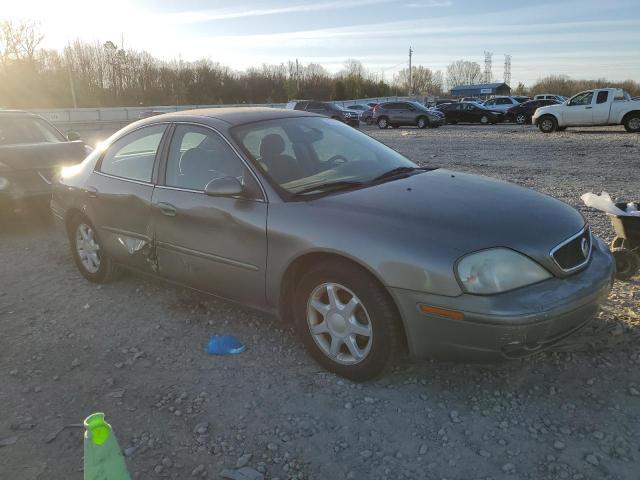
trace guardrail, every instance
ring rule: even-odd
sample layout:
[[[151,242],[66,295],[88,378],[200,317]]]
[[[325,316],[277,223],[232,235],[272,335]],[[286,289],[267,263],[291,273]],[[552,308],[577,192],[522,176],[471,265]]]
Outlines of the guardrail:
[[[85,128],[94,124],[96,128],[102,126],[112,126],[117,129],[140,118],[142,113],[151,111],[164,113],[196,109],[234,107],[260,107],[285,108],[287,103],[268,103],[266,104],[231,104],[201,105],[154,106],[134,107],[121,107],[58,109],[32,109],[28,111],[39,115],[48,120],[61,129],[72,129],[79,126]],[[423,101],[425,97],[411,97],[389,96],[337,101],[332,102],[343,107],[354,104],[381,103],[379,102],[408,100]]]

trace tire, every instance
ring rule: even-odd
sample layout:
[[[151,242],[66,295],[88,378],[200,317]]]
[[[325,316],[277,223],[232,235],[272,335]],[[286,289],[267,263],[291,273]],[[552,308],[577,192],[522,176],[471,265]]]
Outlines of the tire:
[[[627,280],[635,275],[640,267],[640,257],[632,251],[623,247],[611,249],[616,265],[616,278],[620,280]]]
[[[389,127],[389,125],[388,118],[383,116],[384,117],[379,117],[376,123],[380,129],[385,129]]]
[[[519,125],[523,125],[527,123],[528,121],[527,115],[523,112],[522,112],[515,115],[515,123]]]
[[[417,120],[416,124],[419,129],[424,129],[428,127],[429,127],[429,122],[428,118],[424,116],[420,116]]]
[[[624,121],[624,127],[627,132],[632,133],[640,133],[640,113],[632,113],[627,116]]]
[[[547,115],[542,117],[538,121],[538,127],[542,133],[552,133],[558,129],[557,121],[554,116]]]
[[[366,117],[365,123],[368,125],[372,125],[373,121],[374,120],[370,117],[368,117],[367,119]]]
[[[489,123],[490,121],[489,117],[487,115],[483,115],[480,119],[480,123],[485,125]]]
[[[338,261],[330,261],[311,267],[299,282],[294,301],[295,323],[307,350],[318,363],[328,370],[355,381],[367,381],[381,374],[390,363],[392,356],[398,351],[400,340],[400,322],[395,306],[384,287],[368,273],[357,266]],[[355,299],[356,304],[348,322],[340,314],[341,310]],[[332,302],[328,297],[331,290],[337,302]],[[357,328],[361,333],[355,333],[349,327]],[[312,327],[316,327],[317,333],[312,333]],[[321,306],[313,308],[312,303]]]
[[[68,232],[72,255],[77,268],[84,277],[88,280],[95,283],[108,283],[116,278],[117,274],[115,265],[105,252],[97,231],[93,225],[87,217],[81,214],[77,214],[70,222]],[[81,249],[88,253],[86,258],[81,256]],[[83,239],[86,245],[78,245]],[[94,268],[88,268],[91,262]],[[93,246],[98,247],[93,251]],[[87,257],[93,257],[91,261]]]

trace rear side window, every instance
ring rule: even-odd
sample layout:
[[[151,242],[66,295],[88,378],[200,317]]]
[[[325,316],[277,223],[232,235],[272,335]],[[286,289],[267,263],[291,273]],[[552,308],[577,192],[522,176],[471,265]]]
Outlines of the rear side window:
[[[165,129],[165,125],[156,125],[142,128],[131,133],[114,142],[104,155],[101,162],[100,171],[104,173],[128,179],[146,182],[151,182],[153,169],[157,152]]]
[[[608,97],[608,91],[600,91],[599,93],[598,91],[596,103],[599,104],[605,103],[607,101]]]

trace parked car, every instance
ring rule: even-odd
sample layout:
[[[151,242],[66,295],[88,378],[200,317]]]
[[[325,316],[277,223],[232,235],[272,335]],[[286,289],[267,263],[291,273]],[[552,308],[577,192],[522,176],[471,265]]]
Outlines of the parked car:
[[[350,111],[330,102],[308,101],[292,101],[287,104],[286,108],[291,109],[310,112],[319,114],[341,121],[350,125],[353,127],[359,127],[359,113]]]
[[[443,118],[418,102],[404,101],[399,102],[384,102],[379,104],[373,108],[373,121],[377,124],[379,128],[384,129],[390,127],[397,128],[401,126],[416,126],[422,129],[427,128],[436,128],[443,124]]]
[[[222,108],[177,112],[138,121],[116,133],[78,166],[64,170],[55,186],[51,207],[66,229],[76,267],[87,280],[100,283],[111,280],[120,265],[269,312],[294,322],[307,349],[325,368],[355,380],[367,380],[382,372],[392,354],[405,344],[414,358],[439,356],[469,361],[526,356],[545,349],[583,326],[598,311],[598,302],[609,292],[615,269],[608,247],[592,233],[583,216],[571,206],[540,193],[499,180],[441,169],[421,168],[393,150],[357,130],[313,113],[276,109]]]
[[[484,102],[481,98],[473,97],[463,97],[457,101],[462,102],[471,102],[479,104],[481,104]]]
[[[485,101],[483,105],[490,110],[506,112],[511,107],[519,105],[521,102],[516,99],[516,98],[508,96],[501,96],[497,97],[494,97]]]
[[[556,100],[558,103],[562,103],[568,98],[561,95],[551,94],[539,94],[534,96],[533,100]]]
[[[562,104],[552,105],[537,109],[531,120],[546,134],[573,126],[590,126],[623,125],[627,132],[640,133],[640,101],[631,99],[630,95],[624,90],[616,88],[604,88],[581,92]]]
[[[56,169],[69,164],[78,163],[83,160],[91,149],[73,133],[66,137],[50,123],[38,115],[20,111],[0,110],[0,205],[7,207],[15,207],[17,203],[26,204],[48,204],[51,193],[51,182]]]
[[[531,119],[533,114],[537,108],[550,105],[558,104],[559,102],[553,99],[544,99],[542,100],[531,100],[512,107],[506,111],[506,118],[509,120],[521,125],[531,123]]]
[[[345,107],[345,109],[352,111],[356,111],[359,115],[360,114],[364,111],[371,109],[372,108],[367,105],[361,104],[353,104]]]
[[[457,103],[442,104],[437,107],[445,116],[446,123],[455,124],[462,122],[490,124],[495,124],[504,120],[504,112],[491,110],[482,105],[471,102],[455,102]]]
[[[359,117],[360,121],[365,123],[368,125],[372,125],[373,123],[373,109],[377,104],[373,105],[375,106],[369,108],[369,109],[362,112]]]

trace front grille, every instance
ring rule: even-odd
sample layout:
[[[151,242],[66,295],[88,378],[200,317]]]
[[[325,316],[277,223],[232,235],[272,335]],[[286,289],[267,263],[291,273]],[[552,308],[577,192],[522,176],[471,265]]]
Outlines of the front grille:
[[[553,249],[551,254],[555,262],[563,271],[569,272],[579,268],[587,263],[591,255],[592,241],[590,229],[587,226],[582,232],[570,238]]]

